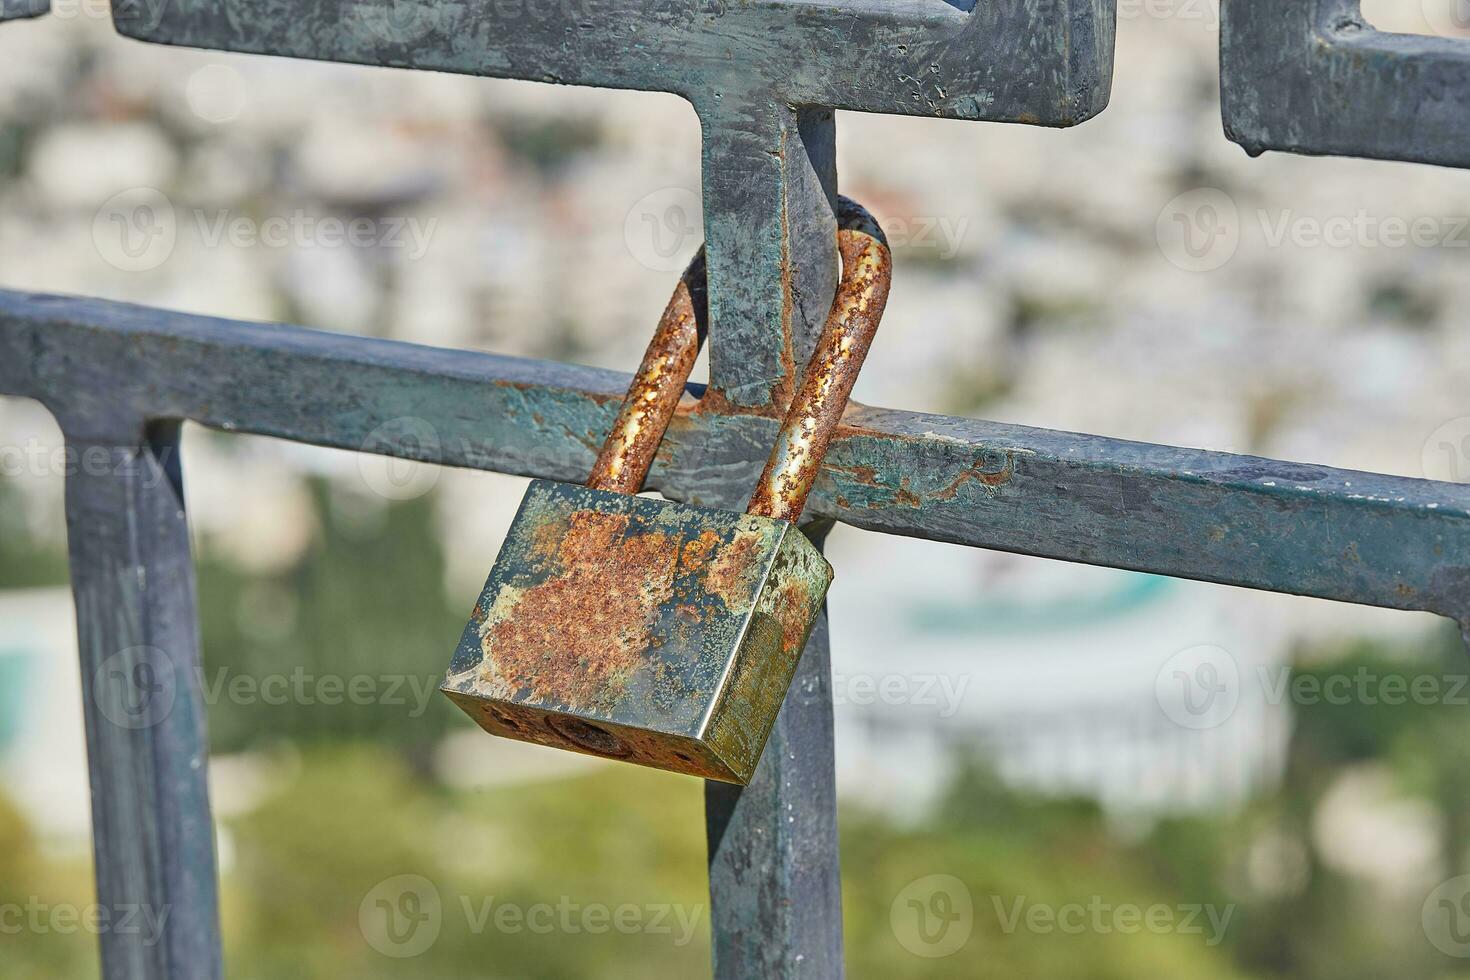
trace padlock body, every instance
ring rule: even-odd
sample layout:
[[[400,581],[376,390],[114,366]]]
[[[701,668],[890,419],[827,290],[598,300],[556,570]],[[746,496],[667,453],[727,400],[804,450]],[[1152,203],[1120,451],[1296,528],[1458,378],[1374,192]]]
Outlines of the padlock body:
[[[444,691],[487,731],[504,736],[730,782],[747,783],[752,776],[832,577],[831,567],[804,535],[786,521],[536,480],[527,492],[449,668]]]

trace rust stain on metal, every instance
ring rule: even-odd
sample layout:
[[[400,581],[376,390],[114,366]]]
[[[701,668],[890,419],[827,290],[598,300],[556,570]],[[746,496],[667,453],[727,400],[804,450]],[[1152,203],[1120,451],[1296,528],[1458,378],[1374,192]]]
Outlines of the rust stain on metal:
[[[920,492],[913,490],[909,477],[902,477],[896,489],[883,481],[875,467],[867,465],[857,465],[829,468],[848,477],[853,483],[892,494],[886,498],[879,497],[862,501],[862,506],[870,509],[894,505],[917,508],[933,503],[956,499],[965,483],[977,482],[991,491],[1006,485],[1014,478],[1016,470],[1016,457],[1013,451],[1004,451],[1004,462],[997,471],[988,464],[989,453],[955,475],[943,486],[934,490]],[[845,434],[878,438],[877,434],[867,429],[844,427]],[[839,496],[835,499],[839,507],[850,509],[854,504],[846,496]]]
[[[752,513],[795,522],[799,518],[824,456],[844,412],[851,391],[880,322],[888,297],[892,273],[891,255],[879,229],[865,211],[852,205],[845,206],[838,242],[844,270],[828,320],[747,510]]]
[[[572,515],[562,534],[539,535],[535,545],[555,550],[538,556],[556,563],[562,571],[541,583],[523,590],[504,589],[485,621],[482,644],[485,655],[481,679],[487,691],[509,697],[521,691],[551,691],[573,708],[590,708],[616,698],[652,642],[652,628],[659,609],[671,597],[674,565],[679,555],[678,539],[658,532],[628,534],[629,515],[581,511]]]
[[[809,580],[799,577],[793,577],[782,582],[776,589],[771,598],[771,604],[775,612],[775,619],[780,624],[782,649],[798,657],[810,630],[810,618],[808,612],[814,604]]]
[[[770,403],[774,411],[781,412],[789,408],[792,395],[792,380],[795,376],[794,346],[791,326],[795,307],[793,291],[793,264],[790,249],[790,236],[789,215],[784,206],[781,211],[781,243],[780,284],[782,300],[781,315],[782,342],[781,347],[782,372],[772,385]],[[787,150],[784,138],[779,153],[783,173],[782,182],[786,181]]]
[[[924,499],[909,489],[907,479],[904,479],[894,496],[894,502],[899,505],[914,508],[918,508],[923,505]]]
[[[710,594],[717,596],[730,608],[743,608],[751,603],[760,584],[758,574],[760,570],[755,561],[759,549],[760,535],[754,532],[743,531],[737,533],[709,566],[704,579],[705,587]]]
[[[697,537],[692,539],[685,543],[681,557],[681,568],[687,572],[693,572],[708,562],[711,554],[718,544],[720,539],[719,535],[713,530],[706,529]]]
[[[970,481],[977,481],[989,488],[998,488],[1010,482],[1015,472],[1015,454],[1008,450],[1005,454],[1005,462],[1000,470],[987,469],[983,458],[971,467],[957,475],[946,487],[932,494],[932,500],[950,500],[956,497],[962,485]]]
[[[704,415],[730,417],[741,415],[772,418],[782,418],[782,411],[775,404],[760,406],[739,406],[729,400],[728,396],[721,390],[712,387],[707,389],[696,405],[691,408],[690,412]]]

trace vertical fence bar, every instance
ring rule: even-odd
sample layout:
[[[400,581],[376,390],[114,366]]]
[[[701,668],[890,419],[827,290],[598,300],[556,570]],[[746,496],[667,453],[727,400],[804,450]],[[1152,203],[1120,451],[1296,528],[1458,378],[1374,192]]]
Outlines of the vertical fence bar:
[[[703,166],[705,239],[708,247],[710,387],[734,405],[782,410],[795,388],[831,305],[837,282],[835,132],[833,111],[767,104],[768,95],[740,99],[733,93],[712,105],[698,107],[704,130]]]
[[[796,978],[839,980],[844,974],[828,620],[825,608],[815,625],[754,779],[746,788],[712,782],[705,783],[715,980],[792,980]]]
[[[703,168],[710,313],[710,383],[712,392],[735,404],[784,410],[830,309],[837,283],[835,125],[831,110],[800,109],[727,92],[712,105],[698,106],[705,133]],[[773,978],[841,978],[843,965],[828,632],[825,611],[815,626],[753,782],[745,788],[707,782],[706,801],[715,980],[769,980]],[[723,502],[739,508],[744,499]]]
[[[203,701],[198,682],[198,632],[193,573],[183,499],[177,422],[154,426],[140,442],[136,434],[116,440],[67,433],[70,464],[66,495],[70,564],[76,605],[89,762],[98,902],[116,924],[124,914],[138,927],[100,930],[102,973],[106,980],[217,980],[221,974],[215,853],[206,779],[206,733]]]

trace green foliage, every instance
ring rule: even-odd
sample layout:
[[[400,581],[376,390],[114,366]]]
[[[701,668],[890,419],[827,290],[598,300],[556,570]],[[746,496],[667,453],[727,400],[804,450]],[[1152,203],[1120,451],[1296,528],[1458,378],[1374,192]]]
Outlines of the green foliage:
[[[709,955],[701,783],[620,766],[588,778],[452,794],[420,780],[373,749],[324,746],[310,751],[286,791],[231,829],[239,848],[240,872],[230,880],[229,899],[237,909],[227,941],[232,977],[275,978],[542,978],[560,980],[593,976],[690,977],[706,972]],[[422,955],[400,960],[381,955],[364,937],[359,912],[381,882],[407,873],[430,881],[442,909],[438,939]],[[671,908],[653,931],[627,932],[587,916],[587,909],[615,909],[634,906],[645,923],[653,924],[656,909]]]
[[[559,176],[577,160],[600,147],[605,142],[600,124],[590,118],[570,117],[550,118],[510,116],[493,118],[491,124],[503,147],[511,156],[520,160],[548,178]]]
[[[21,490],[0,476],[0,589],[26,588],[65,585],[68,581],[66,561],[62,552],[33,533],[27,519],[27,511]]]
[[[409,751],[421,750],[459,718],[459,713],[437,690],[469,611],[449,606],[443,586],[443,559],[430,495],[404,502],[356,501],[370,509],[356,508],[322,480],[310,483],[317,531],[309,549],[289,567],[272,574],[249,574],[204,547],[199,563],[199,589],[204,668],[202,677],[214,751],[234,751],[282,738],[307,740],[364,737],[383,738]]]

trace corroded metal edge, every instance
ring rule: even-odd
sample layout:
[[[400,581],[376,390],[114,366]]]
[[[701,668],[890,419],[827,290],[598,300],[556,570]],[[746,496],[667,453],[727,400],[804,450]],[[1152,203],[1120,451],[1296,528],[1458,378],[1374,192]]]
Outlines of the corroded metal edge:
[[[781,521],[537,479],[527,491],[452,659],[446,683],[460,691],[580,715],[588,720],[635,724],[647,729],[699,737],[734,652],[740,648],[757,599],[779,554],[788,529]],[[660,623],[650,634],[624,636],[621,645],[603,631],[611,624]],[[646,643],[656,635],[673,658],[662,664]],[[667,698],[676,689],[698,701]],[[650,575],[662,580],[663,589],[653,589]],[[658,681],[643,674],[650,668],[659,671]]]
[[[787,521],[538,480],[528,490],[465,629],[441,689],[482,727],[493,734],[743,785],[753,775],[832,577],[832,568],[800,531]],[[655,623],[650,634],[628,633],[620,624],[632,623]]]
[[[792,523],[782,521],[787,526],[773,561],[768,566],[759,593],[760,599],[748,622],[738,650],[731,659],[703,728],[703,738],[717,757],[722,758],[735,778],[726,781],[748,784],[756,771],[808,639],[820,613],[834,575],[831,566],[812,543]]]
[[[486,732],[492,735],[612,760],[724,782],[743,783],[749,779],[730,769],[719,755],[698,739],[674,733],[656,732],[614,722],[600,720],[593,726],[577,715],[465,692],[447,684],[440,689]],[[678,767],[672,770],[668,761],[672,756]]]

